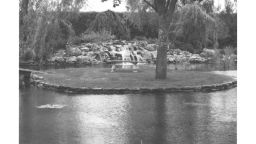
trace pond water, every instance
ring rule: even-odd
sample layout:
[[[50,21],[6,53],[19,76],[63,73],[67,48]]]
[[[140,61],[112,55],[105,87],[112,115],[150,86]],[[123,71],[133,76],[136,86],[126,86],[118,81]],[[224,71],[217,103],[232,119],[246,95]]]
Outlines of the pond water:
[[[151,94],[104,95],[70,95],[36,88],[31,86],[27,88],[20,88],[20,144],[171,144],[232,144],[236,143],[237,115],[236,109],[237,103],[237,90],[236,88],[225,91],[209,93],[191,93]],[[219,64],[194,64],[186,65],[176,64],[171,64],[167,67],[171,69],[199,71],[228,70],[236,70],[236,64],[227,65]],[[36,66],[21,66],[19,67],[40,70],[45,70],[51,68],[66,68],[62,66],[40,67]],[[95,67],[111,67],[111,65],[96,65]],[[73,66],[76,67],[88,67],[86,66]],[[151,67],[156,67],[153,65],[147,65]]]
[[[31,87],[29,88],[20,89],[20,144],[172,144],[235,144],[236,140],[237,116],[236,112],[237,102],[237,90],[236,88],[221,92],[207,93],[186,93],[158,94],[138,94],[116,95],[70,95]]]

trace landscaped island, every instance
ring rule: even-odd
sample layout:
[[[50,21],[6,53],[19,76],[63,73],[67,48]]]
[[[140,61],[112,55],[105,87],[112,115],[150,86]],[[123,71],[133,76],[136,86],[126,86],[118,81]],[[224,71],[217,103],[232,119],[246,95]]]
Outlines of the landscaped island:
[[[236,86],[236,80],[230,76],[215,74],[213,72],[175,71],[168,70],[168,78],[165,80],[154,80],[154,68],[146,66],[141,66],[138,72],[111,72],[110,68],[76,68],[60,69],[48,70],[43,73],[37,74],[33,74],[33,83],[40,87],[55,89],[63,92],[78,93],[129,93],[152,92],[166,92],[189,91],[214,91],[226,89]]]

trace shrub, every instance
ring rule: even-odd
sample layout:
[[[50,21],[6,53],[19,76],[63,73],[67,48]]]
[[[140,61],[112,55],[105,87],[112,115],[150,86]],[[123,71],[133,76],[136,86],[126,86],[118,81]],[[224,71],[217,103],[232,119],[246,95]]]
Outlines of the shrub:
[[[70,36],[74,35],[74,32],[70,23],[66,21],[56,19],[50,20],[45,17],[38,19],[37,25],[34,36],[33,43],[32,45],[35,50],[36,56],[35,60],[41,63],[45,62],[54,52],[60,49],[65,49],[65,46]]]
[[[94,32],[86,33],[82,34],[82,35],[80,39],[81,39],[81,42],[86,42],[84,43],[93,42],[91,43],[96,42],[100,42],[107,41],[115,39],[115,36],[110,33],[111,32],[106,31],[103,31],[99,32]]]
[[[135,35],[134,40],[143,41],[147,40],[148,39],[144,36],[136,36]]]
[[[216,55],[217,56],[213,57],[212,62],[218,63],[222,63],[223,64],[225,68],[227,68],[231,65],[236,61],[235,49],[234,48],[229,46],[230,47],[225,47],[224,49],[220,49],[216,50]]]
[[[93,32],[99,32],[106,31],[111,32],[111,34],[115,35],[117,38],[122,39],[129,39],[130,37],[130,31],[124,19],[123,19],[116,13],[112,11],[109,10],[102,13],[98,13],[95,18],[95,19],[90,25],[86,32],[88,33]]]
[[[83,40],[81,36],[74,36],[70,38],[67,43],[69,44],[67,45],[78,45],[84,42],[83,41]]]
[[[35,56],[35,51],[34,53],[33,49],[29,48],[28,49],[27,48],[21,56],[21,59],[25,61],[33,60],[33,59]]]
[[[231,54],[235,54],[235,49],[233,47],[229,46],[226,47],[222,50],[224,50],[224,54],[228,56],[233,55]]]
[[[189,43],[179,42],[181,41],[175,41],[174,46],[176,48],[180,49],[184,51],[189,51],[191,53],[195,53],[195,51],[193,45]]]

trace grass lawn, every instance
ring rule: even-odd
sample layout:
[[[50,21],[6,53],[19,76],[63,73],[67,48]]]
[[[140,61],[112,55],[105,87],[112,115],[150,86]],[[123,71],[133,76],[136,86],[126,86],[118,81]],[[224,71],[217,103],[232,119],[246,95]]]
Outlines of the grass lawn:
[[[43,74],[37,74],[44,77],[44,81],[48,82],[48,83],[78,88],[78,87],[101,88],[111,89],[112,88],[128,88],[132,89],[137,88],[167,88],[174,87],[197,86],[206,85],[219,84],[225,82],[229,82],[233,80],[233,78],[229,76],[222,75],[216,74],[210,72],[188,71],[177,71],[179,70],[173,71],[169,70],[168,75],[166,80],[154,80],[155,74],[155,69],[147,67],[140,67],[140,71],[136,73],[130,72],[115,72],[111,73],[111,68],[76,68],[60,69],[48,70]]]

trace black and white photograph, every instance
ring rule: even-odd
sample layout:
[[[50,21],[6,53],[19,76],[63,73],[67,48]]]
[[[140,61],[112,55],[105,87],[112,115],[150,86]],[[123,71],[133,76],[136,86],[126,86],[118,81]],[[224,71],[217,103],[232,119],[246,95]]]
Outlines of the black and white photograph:
[[[17,88],[12,87],[11,91],[15,89],[17,102],[8,105],[17,107],[17,114],[15,118],[17,126],[17,143],[22,144],[234,144],[238,144],[237,129],[237,119],[238,104],[237,85],[238,55],[241,45],[237,43],[237,18],[239,1],[235,0],[18,0],[16,10],[17,24],[15,29],[17,40],[12,42],[16,45],[17,56],[6,52],[1,53],[9,58],[0,61],[7,63],[13,57],[17,58],[15,70],[17,74]],[[1,71],[8,71],[8,66],[2,66]],[[12,86],[11,79],[3,85]],[[12,17],[6,17],[3,21],[7,21]],[[6,133],[13,131],[7,127]],[[250,95],[244,93],[244,98]],[[243,46],[244,51],[250,52]],[[12,13],[11,9],[5,13]],[[251,42],[253,35],[249,36]],[[0,74],[5,77],[13,77],[5,75]],[[9,96],[5,92],[4,97]],[[244,74],[250,76],[249,72]]]

